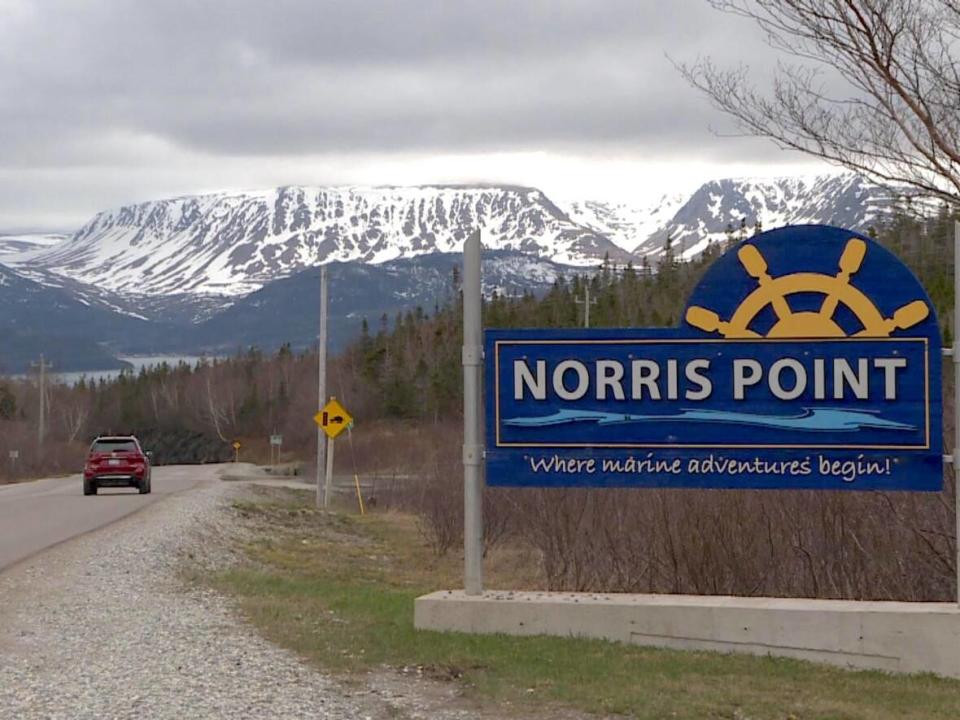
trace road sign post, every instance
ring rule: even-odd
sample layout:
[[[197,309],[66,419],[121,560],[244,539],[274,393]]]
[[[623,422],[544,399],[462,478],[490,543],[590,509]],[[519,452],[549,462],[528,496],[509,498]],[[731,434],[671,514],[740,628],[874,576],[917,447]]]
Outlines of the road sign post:
[[[234,461],[236,464],[239,460],[239,451],[241,447],[241,443],[238,441],[233,442],[233,447],[235,451],[235,457]]]
[[[332,485],[334,441],[339,434],[353,426],[353,419],[348,411],[332,396],[328,403],[320,409],[314,417],[315,422],[326,437],[326,462],[323,486],[317,488],[318,496],[318,506],[329,507]]]
[[[955,558],[956,566],[957,602],[960,606],[960,271],[957,266],[960,261],[960,222],[955,222],[954,274],[955,292],[954,325],[952,353],[952,359],[954,370],[954,440],[952,460],[954,479],[956,526]]]
[[[332,482],[334,459],[335,439],[327,436],[326,441],[327,445],[326,450],[326,468],[323,495],[323,507],[328,508],[330,504],[332,489]]]
[[[282,435],[274,433],[270,437],[271,465],[279,462],[280,458],[280,449],[282,445]]]
[[[467,595],[481,595],[483,590],[482,567],[482,545],[483,439],[483,405],[481,395],[481,368],[483,353],[483,344],[481,318],[482,297],[481,282],[481,234],[478,230],[466,239],[464,247],[463,288],[464,337],[462,351],[462,361],[464,377],[464,438],[463,453],[464,475],[464,569],[465,591]]]

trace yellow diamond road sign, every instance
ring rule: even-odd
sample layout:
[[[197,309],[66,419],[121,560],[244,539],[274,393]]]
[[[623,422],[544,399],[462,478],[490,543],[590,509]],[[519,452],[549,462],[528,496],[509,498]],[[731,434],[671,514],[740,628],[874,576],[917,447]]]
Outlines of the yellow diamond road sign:
[[[336,438],[339,434],[352,425],[353,418],[339,402],[335,399],[331,399],[314,417],[315,422],[321,427],[328,437],[332,439]]]

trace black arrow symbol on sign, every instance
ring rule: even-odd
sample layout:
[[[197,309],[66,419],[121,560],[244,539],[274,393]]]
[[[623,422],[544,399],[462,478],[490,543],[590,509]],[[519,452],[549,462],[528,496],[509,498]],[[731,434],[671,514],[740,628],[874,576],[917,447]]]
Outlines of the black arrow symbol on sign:
[[[340,415],[336,415],[331,418],[331,423],[341,424],[344,422],[344,418]]]

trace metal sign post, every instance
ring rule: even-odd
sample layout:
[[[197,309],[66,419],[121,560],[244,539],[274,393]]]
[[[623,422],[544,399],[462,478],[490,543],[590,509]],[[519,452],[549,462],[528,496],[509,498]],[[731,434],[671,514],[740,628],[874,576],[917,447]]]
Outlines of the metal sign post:
[[[462,350],[462,361],[464,373],[464,439],[463,452],[464,474],[464,526],[465,590],[467,595],[480,595],[483,589],[482,574],[482,516],[483,408],[481,396],[482,333],[481,318],[481,237],[479,229],[467,239],[464,246],[463,290],[464,342]]]
[[[956,533],[956,550],[957,602],[960,606],[960,272],[957,264],[960,260],[960,222],[955,222],[954,274],[955,290],[954,324],[952,353],[952,359],[954,370],[954,440],[952,462],[954,473],[955,489]]]
[[[332,482],[334,459],[334,446],[335,441],[333,437],[328,437],[326,441],[327,445],[326,450],[326,463],[325,480],[323,490],[323,507],[328,508],[330,504],[332,489]]]
[[[280,452],[282,444],[282,435],[274,433],[270,437],[271,465],[280,462]],[[276,448],[276,451],[273,449]]]

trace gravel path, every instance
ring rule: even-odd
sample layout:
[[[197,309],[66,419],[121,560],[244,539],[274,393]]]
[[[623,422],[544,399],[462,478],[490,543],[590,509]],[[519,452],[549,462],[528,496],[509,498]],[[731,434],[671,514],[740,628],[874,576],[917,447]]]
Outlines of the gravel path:
[[[220,543],[202,542],[223,531],[220,506],[239,490],[213,479],[195,490],[175,496],[125,520],[50,551],[0,576],[0,718],[6,719],[217,718],[359,718],[380,716],[366,698],[350,697],[338,684],[300,663],[296,657],[265,642],[234,618],[222,599],[210,593],[185,589],[176,575],[183,553],[224,553]],[[204,561],[219,562],[229,558],[204,557]]]

